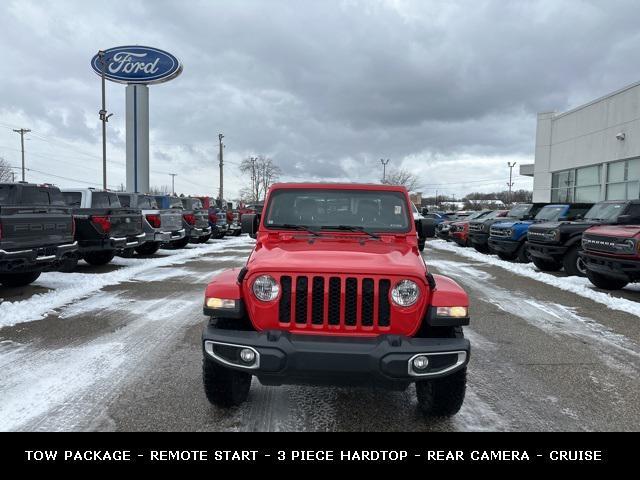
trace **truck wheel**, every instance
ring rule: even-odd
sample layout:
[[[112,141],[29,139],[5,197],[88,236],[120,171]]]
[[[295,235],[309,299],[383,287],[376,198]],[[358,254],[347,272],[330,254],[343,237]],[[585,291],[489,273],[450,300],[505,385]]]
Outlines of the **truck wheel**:
[[[528,249],[525,243],[523,243],[518,250],[517,255],[517,261],[524,264],[532,262],[531,261],[531,257],[529,253]]]
[[[37,272],[10,273],[0,274],[0,284],[6,287],[19,287],[28,285],[32,283],[39,278],[42,272],[36,271]]]
[[[587,269],[586,275],[593,285],[599,288],[607,290],[616,290],[624,288],[629,282],[618,278],[612,277],[588,270]]]
[[[237,406],[243,403],[247,400],[250,389],[252,375],[248,373],[234,370],[222,366],[205,356],[203,360],[203,383],[206,396],[211,404],[221,407],[228,407]]]
[[[420,252],[424,251],[425,246],[426,242],[426,238],[418,238],[418,248]]]
[[[74,271],[77,266],[79,259],[76,255],[68,255],[61,260],[60,265],[58,271],[65,273],[70,273]]]
[[[185,236],[183,239],[178,240],[170,242],[171,247],[174,248],[179,249],[183,248],[189,243],[190,239],[190,238]]]
[[[578,276],[585,277],[587,273],[586,265],[584,263],[579,254],[580,250],[581,250],[578,246],[574,246],[567,252],[563,258],[563,264],[564,270],[568,276]]]
[[[97,266],[104,265],[108,263],[113,259],[115,255],[115,251],[111,250],[105,251],[88,252],[83,254],[83,259],[88,263],[92,265]]]
[[[532,256],[532,260],[534,264],[540,271],[547,272],[552,272],[559,271],[562,267],[562,263],[551,260],[546,260]]]
[[[419,409],[425,416],[451,416],[457,413],[460,409],[464,400],[466,388],[466,367],[455,373],[439,379],[417,381],[415,385]],[[425,333],[424,337],[429,338],[464,338],[463,327],[430,327]]]
[[[233,236],[240,236],[242,234],[242,230],[238,230],[240,229],[234,231]]]
[[[135,251],[140,255],[146,256],[155,254],[159,250],[160,246],[160,242],[147,242],[137,247],[135,247]]]
[[[460,409],[464,400],[466,388],[466,367],[461,370],[442,378],[416,382],[416,392],[420,411],[427,416],[454,416]]]
[[[199,243],[207,243],[211,238],[211,234],[210,234],[199,238]]]

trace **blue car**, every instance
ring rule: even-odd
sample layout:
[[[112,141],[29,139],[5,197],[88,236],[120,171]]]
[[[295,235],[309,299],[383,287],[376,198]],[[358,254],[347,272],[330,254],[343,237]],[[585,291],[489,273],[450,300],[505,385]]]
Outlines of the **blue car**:
[[[527,263],[531,261],[527,246],[527,233],[530,225],[537,223],[553,221],[574,220],[581,217],[591,208],[592,204],[581,204],[555,204],[544,206],[536,215],[533,219],[527,220],[515,220],[500,222],[491,225],[490,234],[488,241],[489,246],[502,260],[516,260],[521,263]]]

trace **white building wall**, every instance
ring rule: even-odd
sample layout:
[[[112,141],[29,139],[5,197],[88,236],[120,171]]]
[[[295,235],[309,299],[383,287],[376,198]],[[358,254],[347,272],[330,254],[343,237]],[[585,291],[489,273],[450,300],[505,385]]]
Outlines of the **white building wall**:
[[[605,186],[606,180],[607,163],[619,160],[640,157],[640,82],[562,114],[544,113],[538,114],[535,155],[534,180],[534,202],[551,202],[551,193],[552,173],[564,170],[594,165],[602,165],[601,174],[601,200],[605,198],[606,192]],[[625,140],[620,140],[615,137],[621,133],[625,134]]]

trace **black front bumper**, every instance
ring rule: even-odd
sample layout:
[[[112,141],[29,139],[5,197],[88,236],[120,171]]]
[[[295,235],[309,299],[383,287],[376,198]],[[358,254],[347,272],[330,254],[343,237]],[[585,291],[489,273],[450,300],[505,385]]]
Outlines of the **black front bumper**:
[[[584,262],[588,270],[608,276],[616,278],[622,279],[628,282],[635,282],[640,281],[640,261],[632,259],[617,258],[607,257],[585,252],[580,252],[580,255]]]
[[[58,266],[60,262],[69,256],[73,256],[77,255],[78,247],[77,241],[72,243],[50,247],[37,248],[15,251],[10,251],[0,250],[0,272],[12,272],[16,273],[21,272],[49,270]]]
[[[392,335],[382,335],[375,338],[357,338],[299,335],[281,331],[258,332],[252,331],[222,330],[210,325],[203,331],[203,345],[204,355],[227,367],[252,373],[265,385],[299,384],[322,385],[351,385],[378,386],[394,389],[403,389],[410,383],[420,380],[443,377],[462,369],[469,361],[470,345],[467,339],[447,338],[428,339],[403,337]],[[426,370],[417,373],[410,368],[412,358],[423,353],[430,361]],[[247,367],[239,358],[241,348],[253,349],[258,359],[256,364]]]
[[[561,261],[568,249],[568,247],[560,245],[548,245],[537,243],[529,242],[527,243],[530,256],[538,258],[548,261]]]
[[[521,242],[511,240],[503,239],[498,239],[490,237],[488,240],[488,244],[491,249],[496,252],[507,254],[516,254],[522,244]]]

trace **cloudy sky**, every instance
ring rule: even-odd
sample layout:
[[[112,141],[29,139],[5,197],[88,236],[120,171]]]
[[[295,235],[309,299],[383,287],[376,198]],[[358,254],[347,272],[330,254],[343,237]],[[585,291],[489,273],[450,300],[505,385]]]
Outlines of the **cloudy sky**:
[[[184,74],[168,83],[150,87],[151,185],[170,185],[169,173],[177,172],[176,191],[194,194],[215,194],[218,188],[217,133],[225,133],[225,191],[233,198],[244,183],[237,164],[250,154],[270,155],[283,171],[283,180],[377,181],[381,176],[380,158],[390,158],[389,168],[407,168],[419,175],[422,191],[431,196],[436,191],[460,196],[471,191],[491,191],[505,188],[508,176],[507,162],[532,163],[537,111],[563,111],[640,79],[636,61],[640,50],[639,1],[392,0],[348,0],[128,1],[2,0],[0,7],[0,155],[15,167],[20,164],[19,137],[11,128],[31,128],[26,140],[28,181],[48,181],[66,186],[101,185],[100,83],[89,64],[97,49],[136,44],[163,48],[183,60]],[[115,114],[108,126],[109,184],[115,188],[125,181],[124,85],[108,83],[108,109]],[[531,178],[515,177],[516,187],[532,188]]]

